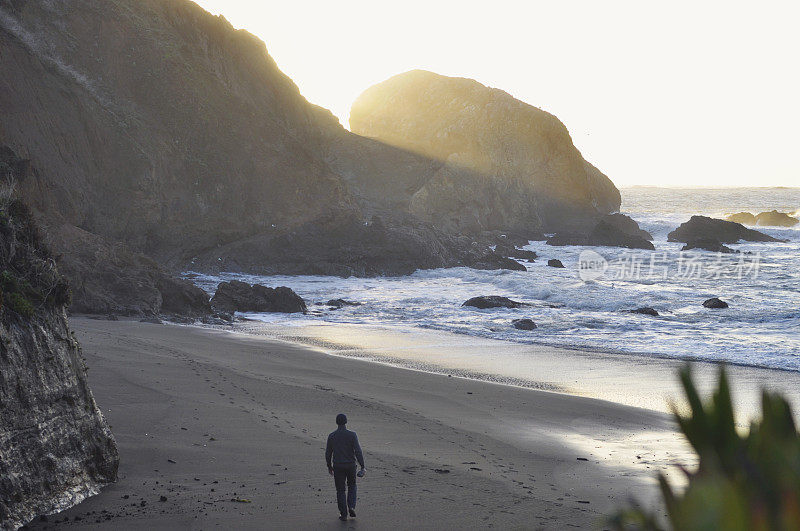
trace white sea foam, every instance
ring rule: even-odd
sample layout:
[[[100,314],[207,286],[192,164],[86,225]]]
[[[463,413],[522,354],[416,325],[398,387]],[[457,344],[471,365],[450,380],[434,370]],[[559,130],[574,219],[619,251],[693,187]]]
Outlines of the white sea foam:
[[[298,292],[317,313],[308,315],[260,314],[252,317],[289,326],[322,321],[403,327],[411,326],[526,343],[539,343],[649,355],[716,360],[800,371],[800,228],[761,228],[765,233],[791,241],[787,243],[746,243],[733,246],[748,254],[720,256],[702,251],[693,255],[693,262],[711,271],[734,271],[737,266],[758,261],[756,271],[744,269],[742,279],[735,276],[716,278],[678,276],[675,271],[682,244],[666,242],[667,233],[696,213],[719,216],[728,211],[790,210],[788,204],[800,204],[800,189],[736,189],[708,191],[641,189],[623,189],[623,209],[653,234],[657,252],[596,248],[613,265],[624,260],[668,271],[667,276],[645,275],[629,278],[613,278],[614,266],[603,277],[586,282],[579,277],[578,257],[587,247],[552,247],[536,241],[526,247],[539,253],[536,263],[526,263],[529,271],[482,271],[460,268],[419,271],[409,277],[364,279],[309,276],[281,276],[263,277],[229,274],[195,277],[195,281],[211,293],[219,280],[235,278],[272,286],[286,285]],[[483,310],[461,307],[462,302],[475,295],[502,295],[532,304],[529,308]],[[342,298],[363,304],[332,311],[317,304],[332,298]],[[519,331],[510,326],[511,319],[530,316],[539,326],[535,331]],[[702,307],[702,301],[716,295],[730,303],[729,310],[710,310]],[[646,305],[659,311],[660,317],[633,314],[628,311]],[[558,258],[567,266],[562,270],[546,266],[547,258]]]

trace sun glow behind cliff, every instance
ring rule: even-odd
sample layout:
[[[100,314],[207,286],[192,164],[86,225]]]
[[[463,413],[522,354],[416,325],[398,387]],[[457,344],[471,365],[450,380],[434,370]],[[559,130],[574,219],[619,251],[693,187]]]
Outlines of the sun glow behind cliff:
[[[306,99],[331,110],[347,126],[350,105],[364,89],[395,74],[417,68],[453,76],[471,77],[554,114],[568,126],[577,147],[618,185],[651,184],[666,186],[800,186],[800,160],[794,155],[800,139],[800,72],[794,66],[800,38],[793,26],[800,15],[798,4],[790,2],[764,2],[742,6],[731,3],[573,1],[569,2],[501,1],[494,2],[410,0],[391,4],[364,1],[268,2],[252,0],[197,0],[200,5],[261,37],[282,70],[296,82]]]

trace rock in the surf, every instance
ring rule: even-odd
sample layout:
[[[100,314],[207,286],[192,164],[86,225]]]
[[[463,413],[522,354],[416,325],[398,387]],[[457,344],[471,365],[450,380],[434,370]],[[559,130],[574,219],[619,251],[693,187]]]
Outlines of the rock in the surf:
[[[682,224],[676,229],[668,234],[668,241],[688,243],[690,241],[702,239],[712,239],[724,243],[735,243],[741,240],[755,242],[780,242],[781,240],[755,230],[749,229],[738,223],[702,216],[692,216],[689,221]]]
[[[561,261],[557,259],[549,259],[547,263],[549,267],[559,268],[563,268],[565,267]]]
[[[715,252],[729,254],[739,252],[726,246],[716,239],[708,238],[699,238],[688,242],[682,247],[681,251],[686,251],[694,249],[700,249]]]
[[[288,287],[269,288],[258,284],[251,285],[240,281],[235,280],[220,283],[214,296],[211,300],[212,309],[219,312],[275,312],[288,313],[303,312],[307,310],[304,300]]]
[[[512,321],[512,326],[517,329],[522,330],[528,331],[533,330],[537,328],[535,322],[528,318],[524,318],[522,319],[516,319]]]
[[[788,214],[774,210],[767,212],[763,212],[755,216],[755,224],[759,226],[793,227],[800,222],[797,218],[793,217]]]
[[[651,307],[642,307],[629,311],[632,313],[647,315],[652,316],[659,316],[659,315],[658,311]]]
[[[635,227],[627,226],[625,219],[609,217],[612,221],[604,219],[597,222],[592,230],[588,233],[578,232],[559,232],[547,240],[547,245],[558,246],[572,245],[620,247],[635,249],[655,250],[653,244],[641,234],[630,232]],[[640,231],[649,237],[649,233],[642,231],[630,218],[624,217],[635,225],[636,230]]]
[[[532,262],[537,258],[537,254],[533,251],[523,249],[519,249],[512,245],[504,244],[497,244],[494,252],[502,256],[517,259],[527,260]]]
[[[762,212],[756,215],[748,212],[742,212],[729,215],[725,220],[752,226],[765,226],[792,227],[800,223],[798,219],[789,214],[780,212],[776,210],[766,212]]]
[[[752,213],[746,212],[741,212],[733,214],[726,217],[727,221],[738,223],[745,225],[751,225],[751,226],[756,224],[756,217]]]
[[[495,308],[499,307],[508,308],[520,308],[528,305],[524,303],[512,300],[506,297],[493,295],[494,296],[480,296],[471,298],[463,303],[462,306],[469,306],[481,309]]]
[[[706,308],[715,309],[722,309],[730,307],[727,303],[716,297],[705,300],[702,305]]]
[[[335,309],[339,309],[348,306],[359,306],[362,304],[358,302],[348,301],[344,299],[339,298],[335,299],[327,300],[326,305]]]
[[[500,269],[522,271],[527,271],[526,267],[515,260],[503,256],[494,252],[488,252],[477,257],[477,258],[466,261],[468,266],[475,269],[488,270],[496,270]]]

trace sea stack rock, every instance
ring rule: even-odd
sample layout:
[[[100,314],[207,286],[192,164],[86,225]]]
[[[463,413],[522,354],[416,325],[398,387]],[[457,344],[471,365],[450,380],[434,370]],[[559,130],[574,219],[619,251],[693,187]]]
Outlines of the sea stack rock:
[[[41,237],[26,206],[18,200],[0,197],[0,363],[0,529],[16,529],[38,516],[67,508],[96,493],[101,486],[116,480],[119,459],[115,441],[89,389],[79,346],[68,326],[65,307],[71,297],[68,284],[57,270],[51,257],[41,244]]]
[[[746,225],[751,225],[751,226],[756,224],[756,217],[752,213],[746,212],[742,212],[738,213],[732,214],[726,217],[726,220],[729,221]]]
[[[792,227],[800,223],[798,219],[789,214],[780,212],[776,210],[766,212],[762,212],[756,215],[748,212],[742,212],[729,215],[725,220],[753,226],[763,226]]]
[[[554,115],[515,99],[504,91],[487,87],[472,79],[448,77],[421,70],[414,70],[391,78],[366,90],[353,104],[349,123],[353,132],[446,163],[411,199],[411,212],[435,224],[443,220],[456,219],[463,226],[477,226],[487,230],[499,229],[526,232],[561,229],[565,226],[617,211],[620,205],[620,193],[607,177],[585,160],[574,146],[566,127]]]
[[[792,227],[800,223],[800,220],[787,214],[773,210],[768,212],[763,212],[755,216],[756,225],[762,226]]]
[[[738,223],[702,216],[692,216],[689,221],[682,224],[676,229],[668,234],[668,242],[688,242],[702,239],[709,240],[716,240],[722,243],[735,243],[741,240],[755,242],[778,242],[783,241],[761,232],[747,228]]]

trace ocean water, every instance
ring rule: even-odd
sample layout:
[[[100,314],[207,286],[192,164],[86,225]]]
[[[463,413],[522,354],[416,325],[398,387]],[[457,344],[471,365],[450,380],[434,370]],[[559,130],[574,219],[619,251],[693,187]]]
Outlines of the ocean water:
[[[540,255],[534,263],[524,262],[529,271],[482,271],[460,268],[419,271],[407,277],[361,279],[313,276],[190,275],[196,283],[212,294],[218,281],[234,279],[271,286],[288,285],[306,300],[311,311],[308,315],[246,314],[252,318],[284,326],[307,326],[316,323],[349,323],[400,329],[423,328],[512,342],[545,344],[634,355],[724,361],[736,364],[800,371],[800,228],[758,227],[763,231],[788,243],[744,243],[731,246],[743,253],[725,256],[703,251],[681,253],[682,244],[667,242],[667,234],[695,213],[718,217],[741,211],[759,212],[774,209],[792,213],[800,211],[800,188],[673,189],[636,187],[622,189],[622,212],[631,216],[654,237],[655,252],[612,248],[552,247],[542,242],[531,242],[527,247]],[[527,308],[481,310],[460,306],[466,299],[480,295],[500,295],[531,304]],[[597,252],[604,267],[589,275],[579,269],[579,258],[588,251]],[[538,326],[534,331],[519,331],[510,326],[512,318],[532,318]],[[704,309],[703,300],[718,296],[731,305],[727,310]],[[361,304],[332,311],[322,304],[335,297]],[[657,309],[660,317],[632,314],[630,310],[645,306]],[[558,269],[546,266],[548,258],[560,259],[566,268]]]

